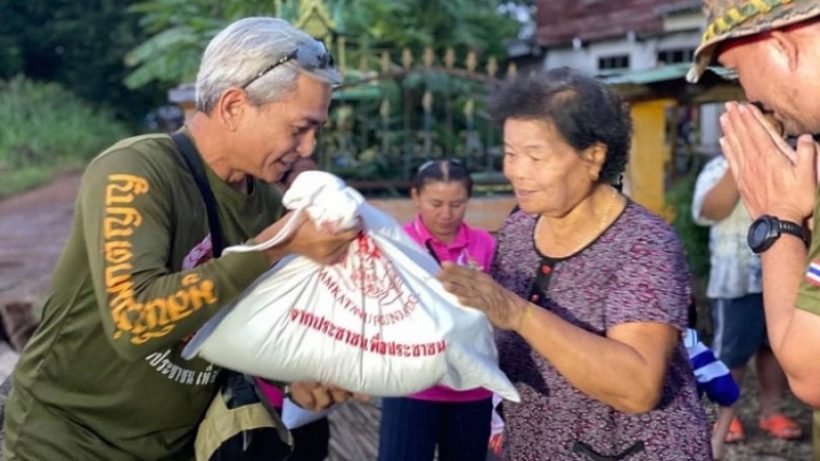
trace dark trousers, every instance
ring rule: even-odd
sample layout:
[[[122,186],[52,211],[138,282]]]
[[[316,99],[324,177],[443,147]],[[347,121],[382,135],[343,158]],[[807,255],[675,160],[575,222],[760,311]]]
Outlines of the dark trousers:
[[[321,461],[328,457],[329,453],[329,441],[330,437],[329,422],[327,418],[321,418],[321,419],[291,430],[294,440],[294,451],[288,461]]]
[[[473,402],[437,402],[418,400],[407,398],[384,398],[382,402],[382,417],[379,436],[379,461],[433,461],[436,448],[438,446],[439,461],[486,461],[491,421],[492,403],[490,398]]]
[[[324,417],[300,427],[290,430],[294,442],[293,451],[287,461],[324,461],[329,455],[329,449],[330,431],[328,417]],[[277,413],[281,414],[281,408],[276,408]]]

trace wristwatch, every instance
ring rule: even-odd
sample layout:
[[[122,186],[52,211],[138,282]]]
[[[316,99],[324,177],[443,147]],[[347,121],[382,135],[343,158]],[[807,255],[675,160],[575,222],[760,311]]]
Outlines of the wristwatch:
[[[752,251],[757,254],[762,253],[772,246],[775,241],[783,234],[789,234],[799,238],[808,246],[809,238],[807,231],[800,224],[785,220],[781,220],[774,216],[768,215],[762,215],[752,222],[747,234],[747,242]]]

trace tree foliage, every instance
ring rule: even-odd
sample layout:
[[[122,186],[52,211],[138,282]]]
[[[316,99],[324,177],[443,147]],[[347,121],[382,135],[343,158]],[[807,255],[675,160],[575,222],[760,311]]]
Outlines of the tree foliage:
[[[0,178],[0,198],[23,189],[48,181],[55,174],[67,169],[81,168],[87,161],[112,142],[127,135],[129,130],[109,112],[93,106],[56,83],[33,82],[20,76],[6,81],[0,81]]]
[[[495,0],[410,0],[386,2],[379,0],[353,0],[346,2],[356,6],[344,9],[349,13],[344,15],[345,34],[354,37],[365,37],[382,44],[401,48],[405,47],[416,48],[428,46],[441,49],[447,46],[461,47],[484,52],[498,56],[504,56],[504,42],[515,35],[517,26],[510,18],[500,15],[498,9],[499,2]]]
[[[357,51],[369,53],[373,50],[389,50],[393,59],[398,59],[402,48],[411,48],[417,57],[422,48],[429,46],[440,52],[449,45],[465,53],[469,49],[502,58],[505,54],[504,42],[515,36],[518,25],[513,19],[499,12],[500,0],[327,0],[326,4],[336,25],[337,32],[346,39],[353,49],[351,56],[358,57]],[[218,2],[206,0],[145,0],[131,7],[131,11],[142,15],[140,23],[150,37],[128,54],[126,61],[135,68],[125,82],[131,87],[139,87],[153,81],[175,84],[193,80],[202,51],[216,32],[233,20],[246,16],[275,14],[274,2],[254,0],[225,0]],[[292,21],[297,20],[298,6],[294,1],[284,1],[279,16]]]
[[[710,266],[708,244],[709,229],[694,223],[691,212],[691,206],[696,178],[698,170],[696,169],[690,174],[678,180],[666,193],[665,201],[667,206],[674,211],[674,217],[671,224],[681,238],[682,244],[686,255],[690,273],[699,278],[704,278],[708,276]]]
[[[234,0],[224,1],[202,0],[147,0],[130,6],[129,11],[140,17],[139,23],[149,38],[128,52],[125,58],[126,64],[133,68],[124,83],[131,88],[138,88],[154,81],[173,85],[194,80],[202,52],[207,43],[217,32],[231,21],[241,17],[274,14],[273,2],[269,0]]]
[[[0,2],[0,79],[8,79],[19,74],[41,81],[56,81],[68,88],[75,94],[95,104],[113,106],[118,117],[133,119],[164,99],[164,94],[155,86],[148,85],[137,91],[125,87],[123,80],[130,70],[123,63],[124,54],[146,38],[138,22],[139,17],[128,12],[127,3],[119,0],[29,0]]]
[[[117,117],[134,121],[151,109],[165,102],[167,87],[194,80],[203,49],[216,32],[233,20],[244,16],[274,15],[279,4],[281,17],[293,21],[298,18],[300,2],[296,0],[35,0],[18,1],[0,1],[0,80],[7,80],[17,75],[40,81],[54,81],[96,106],[110,106]],[[456,47],[459,60],[471,48],[486,56],[504,57],[504,40],[514,37],[517,24],[506,15],[499,13],[498,5],[508,0],[328,0],[326,4],[341,36],[349,43],[348,64],[357,68],[360,55],[377,56],[377,51],[388,50],[394,62],[399,62],[402,47],[410,47],[417,58],[425,46],[432,46],[440,57],[445,47]]]

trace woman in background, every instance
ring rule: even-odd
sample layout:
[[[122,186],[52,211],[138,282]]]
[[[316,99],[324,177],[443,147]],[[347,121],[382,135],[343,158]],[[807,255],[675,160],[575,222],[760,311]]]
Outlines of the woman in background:
[[[463,391],[456,391],[443,386],[438,386],[404,398],[383,398],[380,433],[379,461],[432,461],[438,446],[438,461],[467,461],[484,460],[487,455],[492,413],[491,392],[482,388]],[[405,225],[407,234],[430,253],[439,263],[446,262],[489,270],[495,248],[495,241],[488,232],[468,226],[463,220],[472,190],[472,181],[467,170],[460,162],[453,160],[436,160],[425,163],[418,169],[410,194],[418,210],[415,220]]]

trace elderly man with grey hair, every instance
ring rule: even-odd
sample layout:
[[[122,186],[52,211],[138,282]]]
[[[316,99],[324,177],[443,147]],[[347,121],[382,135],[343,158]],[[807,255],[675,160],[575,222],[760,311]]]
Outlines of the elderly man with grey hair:
[[[220,255],[222,246],[252,240],[263,241],[276,234],[286,221],[280,195],[273,183],[281,179],[297,158],[311,156],[317,129],[327,117],[332,87],[340,79],[325,45],[282,20],[271,18],[246,18],[233,23],[213,38],[203,55],[197,82],[197,112],[176,135],[147,135],[121,140],[92,160],[85,172],[77,201],[74,226],[54,272],[52,292],[45,305],[42,322],[21,357],[13,377],[13,387],[6,406],[4,454],[7,460],[52,460],[191,459],[198,424],[215,394],[219,370],[201,359],[183,360],[179,355],[187,339],[222,307],[229,304],[272,264],[288,254],[300,254],[326,264],[342,259],[355,231],[333,235],[317,228],[309,219],[303,220],[292,238],[265,252]],[[291,383],[292,398],[311,410],[350,398],[349,392],[313,383]]]

